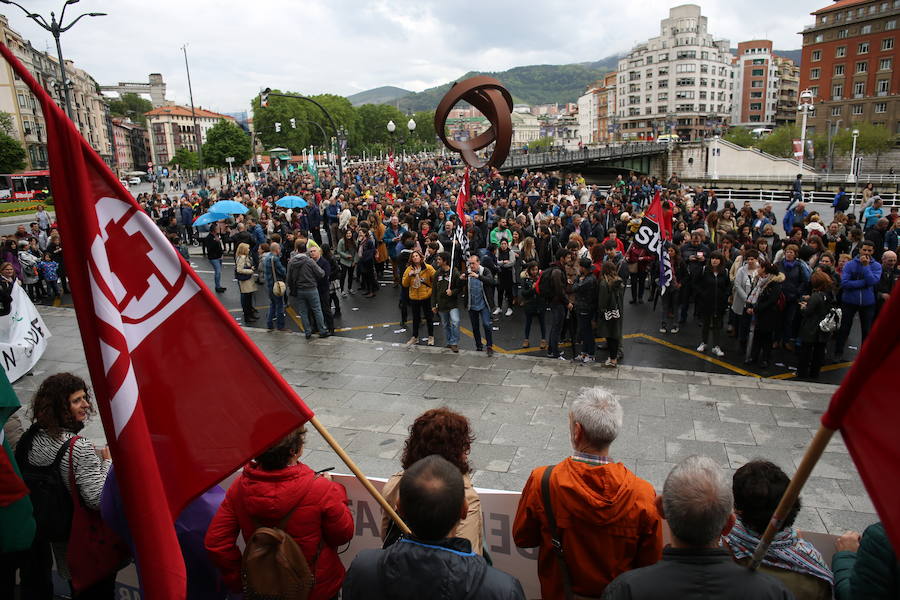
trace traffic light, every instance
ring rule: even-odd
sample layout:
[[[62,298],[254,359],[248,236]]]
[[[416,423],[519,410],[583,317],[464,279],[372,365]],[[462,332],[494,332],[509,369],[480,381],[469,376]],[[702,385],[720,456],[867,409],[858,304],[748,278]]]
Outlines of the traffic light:
[[[260,103],[262,107],[268,107],[268,97],[271,90],[270,88],[267,88],[260,93],[260,98],[261,102]]]
[[[294,118],[290,118],[290,124],[292,129],[296,129],[296,119]]]
[[[276,133],[281,132],[281,123],[279,122],[275,122],[275,131]]]

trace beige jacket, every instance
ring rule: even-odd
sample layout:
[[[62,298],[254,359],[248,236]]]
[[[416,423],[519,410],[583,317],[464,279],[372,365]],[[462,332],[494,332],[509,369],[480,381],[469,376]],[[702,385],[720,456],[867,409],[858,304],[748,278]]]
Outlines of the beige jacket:
[[[465,498],[468,504],[468,512],[465,518],[459,522],[449,537],[461,537],[470,541],[473,551],[481,556],[483,547],[483,517],[479,497],[468,475],[463,475],[465,487]],[[399,498],[399,483],[403,473],[402,471],[392,476],[386,483],[382,489],[382,494],[388,502],[396,509]],[[390,517],[386,514],[382,514],[381,536],[383,540],[386,535]]]

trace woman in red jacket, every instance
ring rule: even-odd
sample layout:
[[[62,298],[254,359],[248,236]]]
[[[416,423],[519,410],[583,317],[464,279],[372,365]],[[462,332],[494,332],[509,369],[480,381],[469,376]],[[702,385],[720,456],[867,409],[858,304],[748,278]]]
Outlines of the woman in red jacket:
[[[337,596],[346,573],[337,552],[338,547],[350,541],[354,533],[353,520],[347,504],[346,492],[342,486],[324,477],[317,476],[310,468],[300,462],[306,428],[296,430],[244,467],[242,474],[234,481],[208,529],[204,543],[212,559],[222,572],[225,583],[234,592],[241,592],[241,552],[235,543],[239,532],[245,540],[251,537],[257,526],[274,526],[290,512],[294,511],[283,530],[294,538],[315,575],[315,583],[310,596],[310,600],[326,600]]]

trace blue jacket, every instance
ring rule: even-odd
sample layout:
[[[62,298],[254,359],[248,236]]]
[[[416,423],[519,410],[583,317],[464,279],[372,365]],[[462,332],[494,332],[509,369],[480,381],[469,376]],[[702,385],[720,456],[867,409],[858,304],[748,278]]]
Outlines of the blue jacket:
[[[408,230],[400,224],[396,233],[393,230],[389,224],[385,230],[383,236],[383,241],[387,246],[390,258],[396,258],[399,251],[397,246],[403,233],[404,233]]]
[[[314,202],[310,202],[308,205],[306,210],[307,212],[308,223],[310,228],[316,230],[320,227],[321,223],[321,213],[319,209]]]
[[[255,247],[265,242],[265,233],[262,227],[258,223],[251,229],[251,238]]]
[[[179,221],[182,225],[191,226],[193,222],[193,211],[191,207],[185,206],[180,207],[180,217]]]
[[[790,235],[793,230],[797,216],[796,212],[793,208],[792,210],[787,211],[783,221],[783,228],[787,235]],[[802,226],[802,222],[809,214],[805,209],[802,215],[799,220],[798,226]]]
[[[882,272],[882,266],[873,259],[868,266],[862,266],[858,256],[844,266],[841,279],[842,301],[847,304],[859,306],[871,306],[875,304],[875,296],[874,289],[880,280]]]
[[[335,201],[325,208],[325,220],[327,224],[338,223],[339,221],[339,208],[336,201]]]
[[[260,267],[264,274],[267,290],[271,290],[276,279],[273,279],[273,268],[278,281],[286,281],[286,269],[281,260],[275,258],[275,256],[270,252],[263,255]]]

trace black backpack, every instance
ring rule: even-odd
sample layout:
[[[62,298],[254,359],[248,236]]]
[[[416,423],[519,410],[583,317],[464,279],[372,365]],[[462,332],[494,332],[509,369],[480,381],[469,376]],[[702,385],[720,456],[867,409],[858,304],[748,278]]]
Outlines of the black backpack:
[[[22,477],[29,489],[34,518],[37,525],[36,539],[47,541],[65,541],[69,539],[72,521],[73,507],[70,494],[64,484],[60,469],[61,463],[68,450],[69,444],[63,443],[51,464],[46,466],[35,466],[28,462],[28,456],[33,445],[34,437],[40,428],[37,424],[33,424],[19,441],[15,453]]]

